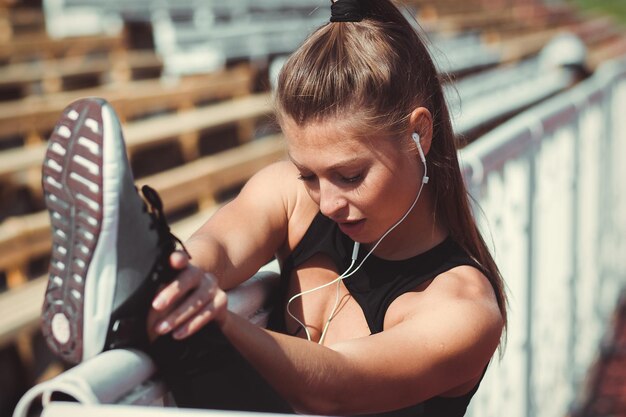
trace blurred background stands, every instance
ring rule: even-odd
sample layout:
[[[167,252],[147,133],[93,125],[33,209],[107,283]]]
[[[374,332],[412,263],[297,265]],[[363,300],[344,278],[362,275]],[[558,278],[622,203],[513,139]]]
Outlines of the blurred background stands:
[[[0,297],[0,415],[9,415],[17,399],[29,386],[60,373],[65,367],[49,355],[38,333],[38,317],[45,285],[49,254],[54,247],[41,194],[41,165],[48,135],[65,106],[81,96],[100,96],[109,99],[122,119],[131,163],[139,184],[149,183],[161,192],[175,231],[183,239],[222,203],[228,200],[255,171],[285,155],[280,133],[272,118],[271,85],[284,60],[314,28],[328,21],[329,3],[321,0],[139,0],[135,1],[55,0],[4,0],[0,4],[0,286],[7,289]],[[456,132],[461,143],[486,143],[489,132],[504,131],[520,112],[533,112],[538,105],[561,96],[593,74],[606,61],[626,54],[625,30],[610,17],[585,15],[567,3],[530,0],[405,0],[402,9],[426,39],[443,77]],[[518,346],[514,335],[509,357],[530,361],[529,332]],[[582,405],[594,401],[596,389],[589,387],[572,408],[595,411]],[[475,410],[497,410],[496,405],[485,409],[486,398],[476,400]],[[569,384],[578,387],[584,378],[577,374]],[[596,314],[601,323],[605,314],[603,309]],[[590,387],[600,378],[587,378]],[[531,400],[534,394],[529,389],[525,396]],[[492,229],[500,234],[499,222]],[[599,365],[613,362],[597,359]]]

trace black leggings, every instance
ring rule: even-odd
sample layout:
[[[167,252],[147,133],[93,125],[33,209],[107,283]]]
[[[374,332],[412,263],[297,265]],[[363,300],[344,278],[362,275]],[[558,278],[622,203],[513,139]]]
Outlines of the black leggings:
[[[158,338],[151,346],[150,353],[158,368],[161,376],[171,391],[178,407],[193,408],[284,413],[293,413],[293,410],[242,356],[230,343],[215,324],[209,324],[197,333],[183,340],[175,340],[169,335]]]

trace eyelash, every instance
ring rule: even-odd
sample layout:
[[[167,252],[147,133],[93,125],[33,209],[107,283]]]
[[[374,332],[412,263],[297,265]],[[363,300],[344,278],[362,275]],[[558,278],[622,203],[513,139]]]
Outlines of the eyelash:
[[[342,176],[342,180],[343,182],[352,184],[360,182],[362,178],[362,176],[363,175],[359,174],[352,177],[347,178],[343,177]]]
[[[359,174],[352,177],[341,177],[341,181],[348,184],[354,184],[360,182],[362,179],[362,174]],[[311,181],[315,179],[315,175],[311,175],[305,176],[301,174],[297,178],[302,181],[307,182]]]

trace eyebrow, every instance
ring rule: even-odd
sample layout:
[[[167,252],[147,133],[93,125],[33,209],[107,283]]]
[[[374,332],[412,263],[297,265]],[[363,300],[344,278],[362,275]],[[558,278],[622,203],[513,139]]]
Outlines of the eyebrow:
[[[353,157],[336,163],[326,167],[326,170],[330,171],[350,166],[363,161],[363,158]],[[297,162],[288,151],[287,153],[288,157],[295,166],[300,169],[304,169],[305,167]]]

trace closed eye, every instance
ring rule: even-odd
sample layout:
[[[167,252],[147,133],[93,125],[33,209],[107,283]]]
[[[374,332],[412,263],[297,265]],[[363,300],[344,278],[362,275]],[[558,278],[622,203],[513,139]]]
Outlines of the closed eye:
[[[341,182],[348,184],[352,184],[353,185],[359,183],[363,180],[363,174],[359,174],[354,176],[348,177],[340,176],[339,178]],[[307,175],[299,174],[298,179],[304,182],[310,182],[315,180],[317,175],[313,174]]]
[[[305,182],[309,182],[314,180],[315,179],[315,175],[313,174],[308,175],[304,175],[300,174],[298,177],[298,179]]]
[[[343,182],[351,184],[354,184],[360,182],[363,178],[362,174],[360,174],[350,177],[343,177],[341,178]]]

